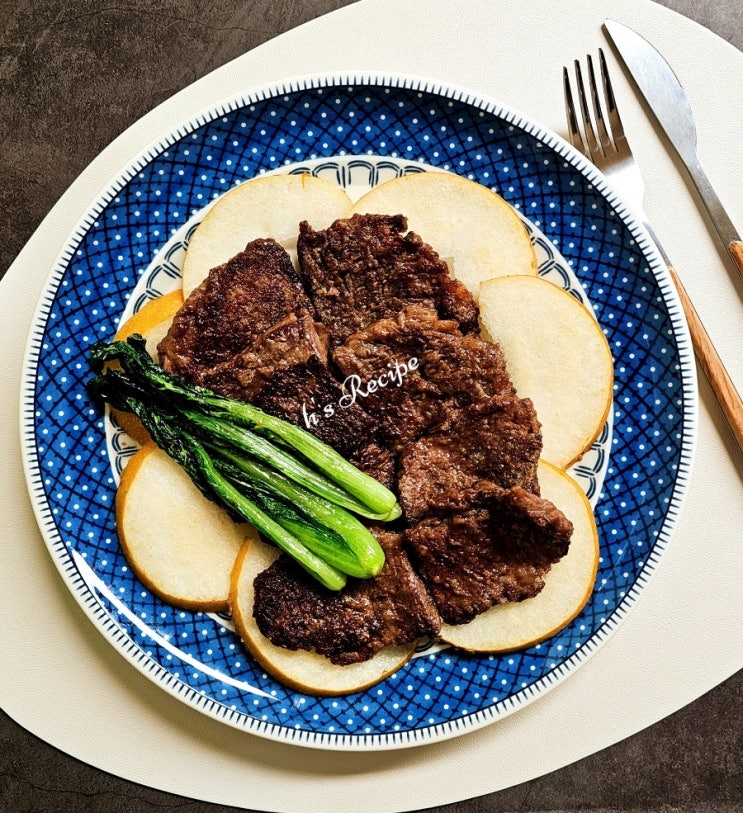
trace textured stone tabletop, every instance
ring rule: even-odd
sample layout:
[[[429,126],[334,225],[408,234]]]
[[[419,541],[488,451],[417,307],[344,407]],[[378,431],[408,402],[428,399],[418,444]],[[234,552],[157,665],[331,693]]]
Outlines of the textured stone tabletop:
[[[212,0],[135,0],[114,4],[96,0],[51,0],[37,4],[29,0],[0,0],[0,172],[4,181],[0,186],[0,273],[4,273],[51,207],[92,159],[132,122],[185,86],[251,48],[310,19],[350,4],[341,0]],[[743,746],[741,718],[743,678],[738,674],[674,715],[624,741],[554,773],[494,794],[436,809],[453,813],[484,811],[704,811],[726,813],[743,810]],[[28,733],[3,713],[0,717],[0,811],[219,811],[233,809],[192,801],[127,782],[76,761]],[[739,0],[663,0],[662,4],[706,26],[737,47],[743,49],[743,8]]]

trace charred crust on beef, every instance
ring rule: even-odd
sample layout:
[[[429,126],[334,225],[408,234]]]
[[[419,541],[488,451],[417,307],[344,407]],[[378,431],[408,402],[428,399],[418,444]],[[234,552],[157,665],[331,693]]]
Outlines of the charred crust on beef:
[[[567,553],[573,524],[551,503],[519,487],[506,489],[490,486],[484,489],[469,509],[443,518],[426,518],[405,533],[416,569],[430,592],[443,621],[450,624],[464,624],[496,604],[523,600],[537,594],[544,587],[544,578],[552,565]]]
[[[519,486],[534,493],[539,493],[537,469],[542,443],[540,427],[531,401],[510,395],[496,395],[482,402],[451,412],[435,431],[409,444],[400,455],[399,470],[399,497],[407,521],[416,521],[431,513],[466,509],[483,483],[493,483],[502,488]]]
[[[405,308],[391,318],[385,318],[350,336],[332,352],[332,360],[343,376],[357,375],[364,382],[397,365],[407,364],[413,356],[418,362],[417,368],[407,374],[403,386],[388,386],[361,399],[364,409],[381,421],[387,442],[396,451],[400,451],[420,435],[433,430],[451,414],[452,410],[483,401],[494,395],[504,393],[513,394],[514,390],[506,369],[506,363],[499,346],[471,335],[464,336],[454,321],[441,319],[433,309],[418,304]]]
[[[339,344],[348,336],[383,318],[392,316],[409,304],[424,304],[436,310],[440,316],[457,321],[463,333],[478,330],[479,311],[472,296],[462,284],[450,276],[446,265],[432,248],[412,232],[405,233],[408,221],[401,215],[354,214],[351,218],[338,220],[325,230],[316,231],[306,222],[301,223],[297,247],[300,269],[319,317],[330,330],[332,345]]]
[[[300,280],[285,249],[274,240],[260,239],[250,242],[243,251],[222,265],[212,269],[207,277],[189,297],[176,315],[167,335],[158,346],[161,363],[165,369],[193,381],[202,373],[231,358],[246,348],[248,344],[299,307],[312,312],[312,305],[305,293]]]
[[[395,455],[384,445],[375,441],[371,441],[358,447],[351,452],[348,459],[359,469],[372,477],[392,491],[396,490],[397,480],[396,482],[397,461]]]
[[[187,380],[202,385],[224,396],[251,402],[277,417],[304,427],[303,404],[310,412],[329,404],[336,404],[344,393],[327,368],[328,333],[324,325],[315,321],[313,308],[284,248],[273,240],[255,240],[228,262],[212,270],[206,280],[189,297],[177,314],[168,334],[159,347],[163,366]],[[394,454],[378,444],[379,423],[357,405],[306,428],[389,488],[393,485],[395,466]]]
[[[440,630],[440,619],[430,597],[411,567],[408,559],[401,547],[401,535],[390,531],[374,529],[387,558],[384,567],[379,576],[369,580],[352,580],[340,594],[326,590],[283,554],[255,579],[254,615],[260,632],[275,645],[291,649],[313,650],[330,659],[334,664],[343,665],[364,661],[386,646],[410,643],[426,636],[435,636]]]

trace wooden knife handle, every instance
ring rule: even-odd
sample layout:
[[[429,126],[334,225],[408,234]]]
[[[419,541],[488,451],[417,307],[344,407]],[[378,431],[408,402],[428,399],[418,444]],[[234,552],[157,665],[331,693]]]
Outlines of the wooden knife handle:
[[[677,289],[688,323],[693,344],[697,358],[708,380],[720,406],[723,414],[734,436],[741,451],[743,451],[743,402],[727,372],[674,268],[668,267]],[[741,246],[741,263],[743,263],[743,246]]]
[[[728,246],[731,256],[742,276],[743,274],[743,242],[739,241],[734,241]]]

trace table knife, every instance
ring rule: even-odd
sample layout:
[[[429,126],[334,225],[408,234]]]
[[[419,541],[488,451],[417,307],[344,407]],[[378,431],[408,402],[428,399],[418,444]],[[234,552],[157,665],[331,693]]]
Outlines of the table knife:
[[[718,197],[698,158],[696,127],[692,109],[687,95],[675,74],[661,54],[646,40],[632,29],[612,19],[604,19],[604,28],[643,96],[681,159],[698,191],[719,236],[728,250],[738,270],[743,278],[743,242]]]

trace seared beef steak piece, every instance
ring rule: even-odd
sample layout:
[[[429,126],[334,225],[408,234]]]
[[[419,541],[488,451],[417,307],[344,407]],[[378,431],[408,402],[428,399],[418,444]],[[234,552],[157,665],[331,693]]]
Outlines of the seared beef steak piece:
[[[392,316],[408,304],[419,303],[427,305],[437,311],[441,317],[456,320],[464,333],[478,330],[479,311],[472,296],[462,284],[450,276],[446,265],[432,248],[413,233],[405,234],[407,222],[403,215],[356,215],[348,219],[338,220],[325,230],[316,232],[306,221],[301,224],[297,247],[300,269],[319,317],[331,333],[331,346],[339,344],[348,336],[383,318]]]
[[[432,513],[465,509],[471,505],[472,495],[477,493],[484,483],[492,483],[505,489],[517,485],[538,495],[537,467],[542,445],[540,427],[531,401],[511,395],[496,395],[482,402],[452,412],[434,432],[420,438],[407,446],[400,455],[399,488],[400,501],[407,521],[415,521]]]
[[[270,414],[306,428],[364,471],[390,488],[394,486],[395,462],[393,454],[379,444],[379,423],[356,404],[345,410],[337,406],[344,393],[330,373],[324,360],[326,356],[326,334],[322,325],[314,322],[306,311],[299,310],[268,330],[245,350],[201,376],[199,383],[226,397],[249,401]],[[319,419],[308,426],[306,420],[314,412]],[[326,416],[322,410],[329,405],[333,408],[334,415]]]
[[[441,518],[426,518],[405,533],[415,568],[428,588],[444,622],[451,624],[466,623],[495,604],[522,600],[536,595],[544,586],[544,578],[551,566],[567,553],[573,524],[551,503],[519,487],[508,489],[491,486],[484,489],[470,509]]]
[[[483,401],[496,394],[514,392],[500,347],[475,336],[463,336],[455,321],[440,319],[433,309],[419,305],[413,305],[405,308],[393,317],[380,320],[361,331],[348,337],[343,345],[333,351],[331,359],[344,377],[356,376],[363,392],[370,381],[402,364],[409,367],[411,358],[416,358],[418,368],[409,371],[399,386],[394,380],[371,394],[359,396],[358,402],[382,423],[386,440],[395,451],[400,451],[421,434],[430,431],[445,420],[454,409]]]
[[[299,307],[312,312],[312,306],[305,293],[287,252],[276,241],[260,239],[248,244],[245,250],[224,264],[214,268],[179,310],[167,335],[158,346],[160,361],[165,369],[197,383],[201,375],[245,349],[254,340]]]
[[[314,321],[311,304],[285,250],[272,240],[255,240],[244,251],[222,266],[215,268],[180,309],[166,338],[159,345],[163,366],[187,380],[204,386],[226,397],[249,401],[271,414],[308,429],[368,473],[389,487],[393,486],[395,467],[393,454],[378,444],[379,424],[357,405],[345,410],[336,407],[344,393],[327,368],[328,333],[322,324]],[[305,424],[305,413],[319,412],[317,424]],[[326,405],[334,406],[335,414],[327,418],[322,411]]]
[[[368,659],[385,646],[406,644],[425,636],[435,636],[440,628],[440,619],[430,597],[413,571],[401,545],[400,534],[376,528],[376,534],[386,554],[386,562],[380,574],[372,579],[351,581],[341,593],[326,590],[283,554],[255,579],[254,615],[261,633],[276,645],[292,649],[315,650],[340,666]]]

